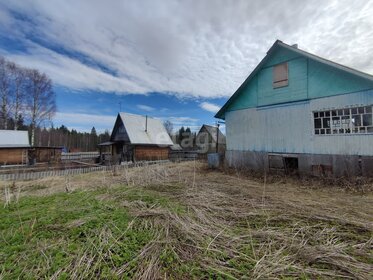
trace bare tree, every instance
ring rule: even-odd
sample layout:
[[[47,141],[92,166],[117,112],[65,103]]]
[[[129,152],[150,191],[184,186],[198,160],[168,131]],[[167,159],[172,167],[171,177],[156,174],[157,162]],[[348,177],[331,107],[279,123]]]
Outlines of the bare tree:
[[[173,123],[171,121],[167,120],[165,121],[163,122],[165,123],[163,123],[166,130],[169,135],[171,136],[173,132]]]
[[[0,57],[0,97],[1,101],[0,110],[0,128],[3,129],[7,129],[10,109],[9,105],[10,94],[10,90],[9,92],[10,85],[9,74],[7,70],[7,61],[2,57]]]
[[[26,70],[20,67],[14,63],[11,62],[7,64],[7,68],[8,68],[12,86],[11,87],[11,92],[10,97],[11,95],[12,110],[11,114],[12,114],[14,121],[14,130],[17,130],[21,118],[24,111],[26,94],[25,90],[26,90],[25,83],[26,85]]]
[[[45,74],[41,73],[37,70],[28,70],[27,73],[27,92],[28,90],[27,99],[27,105],[30,116],[31,138],[31,145],[34,145],[35,141],[35,129],[41,125],[45,121],[51,118],[54,114],[56,110],[55,94],[52,88],[52,82],[50,78]]]

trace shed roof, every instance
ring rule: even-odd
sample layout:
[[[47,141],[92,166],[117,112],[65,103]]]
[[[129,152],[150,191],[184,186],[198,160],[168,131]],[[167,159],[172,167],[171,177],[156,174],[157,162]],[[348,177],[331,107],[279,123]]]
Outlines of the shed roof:
[[[114,142],[108,141],[107,142],[99,143],[98,146],[110,146],[110,145],[114,144]]]
[[[180,144],[172,144],[174,145],[170,146],[170,149],[173,151],[182,151],[183,149]]]
[[[0,147],[5,148],[26,147],[30,147],[28,135],[28,131],[24,131],[6,130],[0,130]]]
[[[151,117],[132,114],[126,113],[119,113],[118,117],[122,121],[129,138],[131,144],[154,145],[164,145],[169,146],[173,145],[173,141],[172,141],[163,124],[161,120],[152,118]]]

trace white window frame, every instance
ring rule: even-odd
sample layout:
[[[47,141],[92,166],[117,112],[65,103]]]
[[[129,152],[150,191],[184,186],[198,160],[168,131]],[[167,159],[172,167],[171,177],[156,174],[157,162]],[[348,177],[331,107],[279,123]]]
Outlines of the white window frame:
[[[363,105],[356,107],[348,107],[336,109],[323,110],[317,111],[313,111],[313,131],[314,135],[318,136],[329,135],[350,135],[373,134],[373,105]]]

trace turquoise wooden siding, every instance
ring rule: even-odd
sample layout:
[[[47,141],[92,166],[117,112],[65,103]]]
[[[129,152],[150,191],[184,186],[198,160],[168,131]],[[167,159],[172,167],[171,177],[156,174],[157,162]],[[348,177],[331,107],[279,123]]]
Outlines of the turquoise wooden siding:
[[[321,63],[313,60],[308,61],[309,66],[308,75],[308,94],[310,99],[331,96],[353,92],[365,90],[373,88],[373,82],[358,76],[352,74]]]
[[[276,49],[271,56],[271,59],[266,62],[262,67],[265,68],[284,62],[300,57],[300,55],[287,49],[281,48]]]
[[[364,78],[317,61],[286,48],[279,46],[266,60],[254,77],[249,80],[239,89],[238,93],[225,109],[226,112],[262,106],[272,105],[303,100],[308,100],[325,97],[367,90],[373,88],[373,81]],[[288,86],[280,88],[273,88],[273,66],[284,62],[288,62],[289,79]]]
[[[257,76],[255,76],[251,82],[246,86],[242,88],[240,93],[234,101],[229,107],[230,111],[234,110],[238,110],[248,108],[256,107],[257,105],[257,91],[258,93],[257,86]]]
[[[262,69],[259,73],[258,84],[258,106],[268,105],[287,102],[307,99],[307,59],[303,58],[299,58],[288,61],[288,86],[283,87],[279,88],[273,88],[273,67],[274,66]]]

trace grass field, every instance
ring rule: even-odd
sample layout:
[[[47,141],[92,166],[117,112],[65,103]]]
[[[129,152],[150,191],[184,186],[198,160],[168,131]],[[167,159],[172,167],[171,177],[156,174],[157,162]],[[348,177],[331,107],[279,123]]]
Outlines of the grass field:
[[[209,171],[203,163],[188,163],[156,165],[129,169],[117,174],[100,172],[66,178],[61,177],[11,184],[2,183],[0,218],[0,279],[35,279],[39,278],[64,279],[124,279],[128,278],[143,279],[304,279],[373,279],[373,194],[370,190],[354,192],[344,188],[290,178],[252,179],[238,172]]]

